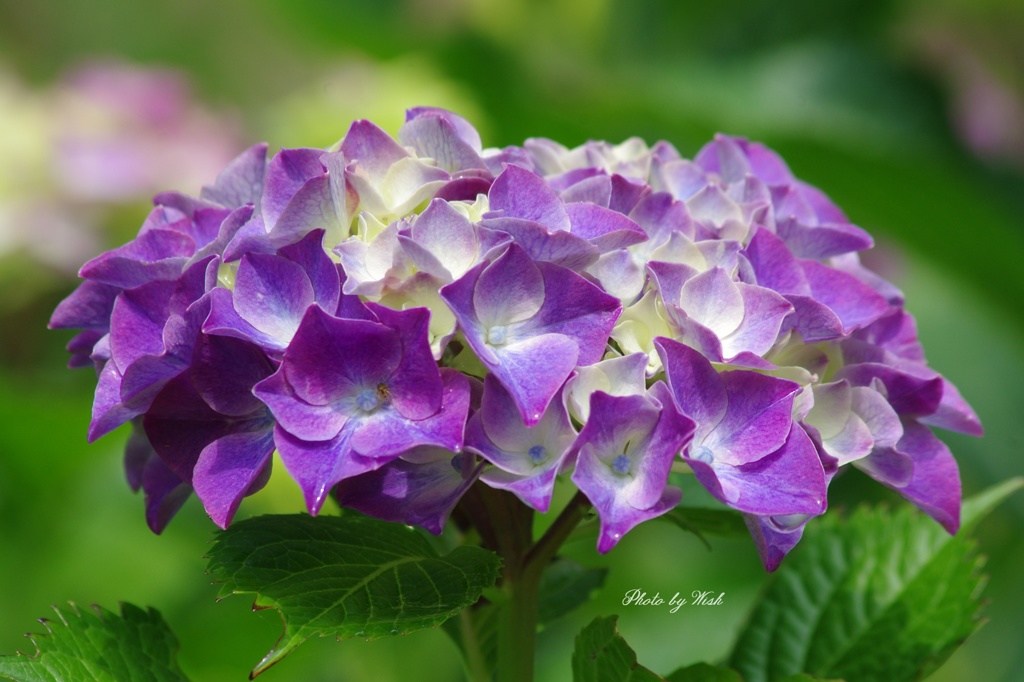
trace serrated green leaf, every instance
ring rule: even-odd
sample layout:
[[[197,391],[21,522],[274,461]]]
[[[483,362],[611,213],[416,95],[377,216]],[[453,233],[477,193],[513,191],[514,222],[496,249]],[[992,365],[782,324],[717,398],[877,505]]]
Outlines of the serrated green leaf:
[[[544,625],[570,612],[588,601],[592,593],[602,587],[608,572],[608,568],[587,568],[574,561],[563,557],[558,557],[547,566],[542,576],[539,588],[538,623]]]
[[[276,608],[284,619],[284,634],[251,674],[254,678],[312,636],[377,638],[437,626],[478,600],[482,590],[496,582],[501,563],[497,555],[476,547],[459,547],[442,558],[416,530],[351,513],[342,517],[264,516],[239,522],[219,534],[209,556],[209,569],[216,582],[223,583],[221,594],[256,593],[254,608]]]
[[[799,673],[869,682],[900,682],[917,680],[936,669],[979,625],[979,594],[984,581],[980,574],[981,563],[965,531],[1022,483],[1014,480],[964,502],[961,532],[952,538],[930,519],[908,505],[893,513],[884,510],[860,509],[845,522],[833,514],[810,526],[798,550],[784,563],[739,638],[729,662],[750,682],[773,682]]]
[[[572,659],[573,682],[665,682],[663,678],[638,664],[635,653],[620,635],[616,629],[617,616],[597,618],[584,628],[577,637]]]
[[[666,682],[744,682],[740,675],[734,670],[715,666],[705,663],[698,663],[675,671],[666,677]]]
[[[745,537],[749,534],[741,513],[730,509],[717,509],[694,507],[676,507],[659,518],[672,522],[685,531],[695,534],[710,551],[711,547],[704,535],[713,535],[723,537]]]
[[[56,607],[57,620],[40,619],[47,630],[46,634],[27,634],[36,647],[36,653],[30,656],[20,652],[13,656],[0,656],[0,678],[25,682],[119,682],[126,680],[145,682],[188,682],[176,661],[178,642],[158,611],[152,608],[145,610],[128,603],[122,603],[120,616],[95,604],[91,610],[80,611],[72,602],[69,609],[60,610]]]

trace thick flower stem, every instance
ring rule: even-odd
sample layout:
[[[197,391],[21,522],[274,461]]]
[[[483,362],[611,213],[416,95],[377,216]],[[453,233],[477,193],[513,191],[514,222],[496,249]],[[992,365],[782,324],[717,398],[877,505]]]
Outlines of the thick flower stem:
[[[539,589],[544,570],[573,529],[585,515],[590,503],[582,493],[578,493],[540,539],[530,547],[515,542],[505,545],[514,552],[503,556],[506,562],[502,580],[503,601],[499,618],[497,678],[498,682],[530,682],[534,677],[534,671]]]
[[[534,678],[534,672],[539,582],[524,575],[514,580],[508,580],[502,585],[506,599],[502,605],[498,628],[498,657],[496,678],[498,682],[531,682]]]

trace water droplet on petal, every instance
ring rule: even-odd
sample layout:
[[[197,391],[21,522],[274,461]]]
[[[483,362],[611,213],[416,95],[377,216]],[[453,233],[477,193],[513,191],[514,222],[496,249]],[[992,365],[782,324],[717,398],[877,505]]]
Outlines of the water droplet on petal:
[[[777,515],[768,517],[769,523],[777,530],[781,532],[791,532],[796,530],[802,526],[810,517],[810,515],[804,514],[790,514],[786,515]]]

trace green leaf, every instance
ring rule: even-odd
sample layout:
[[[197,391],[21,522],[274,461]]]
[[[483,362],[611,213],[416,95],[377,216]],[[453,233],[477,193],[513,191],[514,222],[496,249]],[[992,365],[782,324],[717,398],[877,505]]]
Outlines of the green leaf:
[[[577,637],[572,659],[573,682],[663,682],[663,678],[637,663],[636,655],[616,629],[617,616],[597,618],[584,628]]]
[[[483,589],[496,583],[501,561],[495,554],[476,547],[459,547],[442,558],[419,532],[408,527],[348,513],[342,517],[312,517],[304,515],[264,516],[239,522],[219,534],[209,556],[209,569],[216,582],[224,583],[220,594],[256,593],[254,608],[278,608],[284,621],[284,633],[275,646],[251,673],[254,678],[312,636],[336,636],[339,640],[357,637],[372,639],[437,626],[478,600]]]
[[[27,635],[36,647],[36,654],[29,656],[20,652],[13,656],[0,656],[0,678],[26,682],[119,682],[126,680],[145,682],[187,682],[187,678],[179,668],[176,658],[178,642],[158,611],[152,608],[145,610],[128,603],[121,603],[121,616],[98,606],[82,612],[72,602],[69,609],[61,610],[54,606],[59,621],[40,619],[48,633]]]
[[[773,682],[798,673],[868,682],[900,682],[920,679],[937,668],[979,625],[979,595],[984,581],[980,574],[981,563],[966,532],[1004,498],[1023,484],[1016,479],[984,492],[963,504],[961,531],[952,538],[933,521],[908,505],[893,513],[883,510],[861,509],[844,521],[833,515],[811,525],[799,549],[784,563],[738,639],[730,663],[750,682]]]
[[[544,625],[560,617],[569,613],[589,600],[592,593],[602,587],[608,572],[608,568],[587,568],[567,558],[559,557],[546,567],[541,579],[539,590],[538,623]]]
[[[659,518],[672,522],[682,529],[695,534],[710,551],[711,547],[704,535],[713,535],[723,537],[745,537],[749,534],[741,513],[730,509],[718,509],[694,507],[676,507]]]
[[[675,671],[664,679],[668,682],[744,682],[737,672],[731,669],[713,666],[706,663],[698,663]]]

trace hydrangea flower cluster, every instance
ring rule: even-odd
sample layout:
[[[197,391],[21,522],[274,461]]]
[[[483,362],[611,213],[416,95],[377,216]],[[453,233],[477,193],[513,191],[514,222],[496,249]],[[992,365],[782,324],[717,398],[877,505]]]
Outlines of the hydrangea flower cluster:
[[[719,135],[689,161],[668,144],[589,142],[572,150],[546,139],[529,139],[522,146],[487,150],[469,122],[443,109],[410,109],[397,141],[369,121],[357,121],[332,149],[283,149],[268,160],[266,144],[244,151],[199,197],[162,193],[134,241],[89,261],[80,272],[85,281],[54,311],[51,327],[83,329],[69,344],[72,366],[94,366],[99,376],[89,434],[92,440],[129,421],[136,427],[125,454],[129,482],[145,492],[148,524],[158,533],[193,491],[217,525],[227,527],[243,498],[266,484],[275,449],[315,515],[331,493],[344,506],[439,533],[460,498],[472,484],[508,490],[534,510],[548,511],[557,477],[568,478],[590,500],[600,518],[599,551],[607,552],[634,526],[674,508],[681,496],[672,474],[690,471],[719,501],[743,513],[767,568],[772,570],[799,539],[807,520],[826,511],[828,482],[848,464],[894,489],[954,533],[959,523],[960,487],[956,462],[931,427],[981,434],[980,421],[952,385],[927,365],[899,290],[862,266],[857,256],[873,242],[820,191],[795,178],[780,157],[760,144]]]

